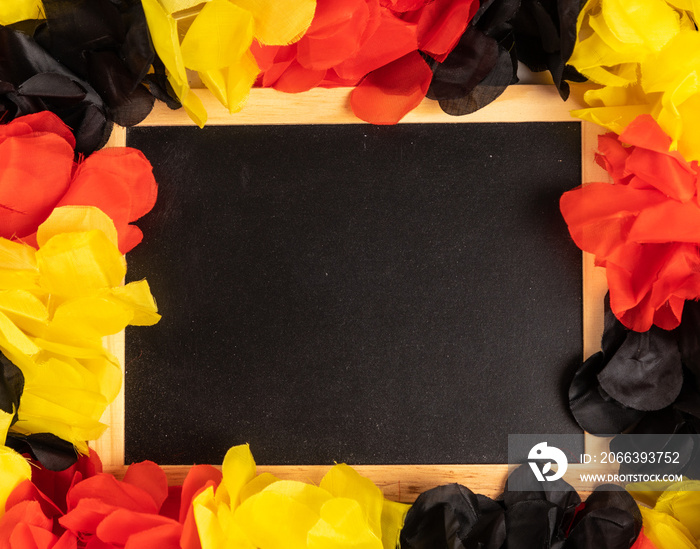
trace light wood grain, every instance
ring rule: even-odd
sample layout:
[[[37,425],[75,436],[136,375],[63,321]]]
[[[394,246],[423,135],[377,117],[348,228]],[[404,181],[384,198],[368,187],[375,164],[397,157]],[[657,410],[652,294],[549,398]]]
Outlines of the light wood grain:
[[[103,346],[119,360],[122,372],[122,387],[116,399],[107,407],[100,421],[107,425],[107,429],[99,439],[90,444],[97,452],[106,466],[122,466],[124,462],[124,434],[125,422],[124,379],[125,357],[125,334],[123,331],[117,334],[103,338]],[[115,125],[108,141],[105,147],[122,147],[126,145],[126,129]]]
[[[354,469],[371,480],[380,488],[387,499],[408,503],[413,502],[420,493],[440,485],[458,483],[466,486],[474,492],[494,498],[503,493],[509,465],[500,464],[496,465],[487,465],[353,465]],[[257,467],[257,473],[269,472],[282,480],[297,480],[317,485],[332,465],[270,465]],[[568,482],[576,489],[583,498],[587,497],[598,483],[588,482],[579,481],[581,473],[607,472],[607,469],[576,465],[570,465],[564,478]],[[162,466],[168,477],[169,484],[175,486],[182,484],[191,466]],[[127,467],[111,467],[104,470],[120,479],[124,477]]]
[[[242,112],[230,115],[207,90],[196,90],[209,113],[208,125],[279,124],[357,124],[363,122],[354,117],[349,106],[350,88],[316,89],[300,94],[286,94],[268,89],[254,89]],[[438,485],[459,481],[476,492],[493,497],[502,492],[508,469],[507,465],[360,465],[354,467],[381,487],[386,497],[397,501],[412,502],[419,493]],[[486,107],[468,116],[454,117],[442,112],[437,102],[427,100],[403,119],[402,123],[534,122],[576,122],[568,112],[579,106],[575,101],[566,103],[561,100],[554,86],[520,85],[508,87],[502,96]],[[599,348],[602,331],[602,297],[605,293],[605,280],[593,265],[591,257],[583,256],[583,287],[584,356],[588,356]],[[107,411],[102,419],[111,426],[105,435],[94,444],[107,470],[121,479],[126,469],[124,462],[124,399],[122,390],[118,399]],[[594,163],[592,155],[599,131],[595,125],[582,123],[582,181],[605,180],[607,174]],[[258,472],[271,472],[281,478],[303,480],[317,484],[331,465],[311,465],[307,466],[258,466]],[[193,125],[184,110],[173,111],[159,102],[142,125],[163,126]],[[171,485],[181,484],[190,466],[164,466]],[[583,483],[577,480],[578,466],[571,466],[565,478],[585,495],[593,488]],[[116,127],[108,146],[124,146],[127,131]],[[110,338],[108,345],[118,351],[123,366],[123,333],[120,337]],[[600,440],[588,436],[585,443],[596,449]]]
[[[340,88],[328,89],[316,88],[300,94],[289,94],[270,89],[253,89],[247,102],[241,112],[231,114],[206,90],[193,90],[201,99],[209,115],[207,125],[286,124],[359,124],[364,122],[354,116],[348,102],[352,88]],[[555,86],[531,85],[508,86],[500,97],[490,104],[474,113],[464,116],[450,116],[441,110],[437,101],[426,99],[402,119],[401,123],[435,123],[569,121],[575,121],[568,112],[580,105],[561,100]],[[159,126],[194,125],[183,109],[171,110],[163,103],[157,102],[152,112],[141,125]]]

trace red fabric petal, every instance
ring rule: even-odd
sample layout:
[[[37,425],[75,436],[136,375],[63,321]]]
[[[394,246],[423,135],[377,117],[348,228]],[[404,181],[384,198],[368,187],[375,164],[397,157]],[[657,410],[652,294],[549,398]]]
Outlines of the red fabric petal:
[[[174,525],[164,525],[148,530],[136,533],[130,537],[125,545],[124,549],[151,549],[155,548],[162,549],[181,549],[180,540],[181,527],[178,523]]]
[[[273,85],[274,89],[288,93],[298,93],[309,90],[318,86],[325,76],[326,70],[321,70],[317,71],[308,69],[300,65],[297,60],[292,60],[284,71]]]
[[[361,40],[370,19],[370,8],[365,0],[327,0],[318,2],[315,16],[311,26],[305,35],[298,43],[297,60],[304,67],[314,70],[326,70],[343,61],[357,52],[361,46]]]
[[[679,160],[673,156],[655,153],[637,146],[629,156],[626,163],[626,170],[645,182],[646,186],[655,187],[668,196],[682,202],[688,202],[695,194],[698,175],[687,162]]]
[[[75,535],[70,532],[64,532],[52,549],[77,549],[78,540]]]
[[[272,87],[295,59],[297,46],[296,43],[289,46],[279,47],[272,62],[259,78],[261,86],[268,87]]]
[[[147,492],[151,497],[155,506],[159,511],[168,494],[168,483],[166,474],[158,465],[150,461],[143,461],[145,462],[136,463],[129,466],[123,479],[124,483],[133,485]]]
[[[185,519],[183,524],[183,528],[180,543],[182,549],[202,549],[194,516],[194,508],[190,506],[187,510]]]
[[[182,486],[168,486],[168,497],[163,503],[160,509],[160,515],[170,518],[175,521],[179,521],[179,516],[181,504]]]
[[[168,538],[174,538],[177,542],[181,536],[182,527],[179,523],[168,518],[158,515],[139,513],[122,509],[118,509],[103,519],[98,526],[96,532],[97,536],[103,541],[109,543],[117,545],[125,545],[131,536],[137,533],[149,530],[158,527],[167,526]],[[162,547],[159,545],[154,545],[151,547]]]
[[[38,502],[44,515],[50,518],[58,517],[63,513],[62,509],[47,496],[40,491],[31,481],[25,480],[15,488],[8,498],[5,505],[7,510],[24,501],[34,501]],[[63,502],[65,506],[65,499]]]
[[[195,465],[189,471],[183,483],[182,490],[181,503],[179,515],[179,522],[184,522],[188,510],[191,506],[193,500],[200,491],[211,485],[217,488],[222,479],[222,475],[221,471],[209,465]]]
[[[434,0],[433,2],[427,3],[420,13],[417,32],[419,49],[430,54],[438,61],[442,62],[454,48],[465,31],[469,23],[479,9],[479,0]]]
[[[113,220],[119,234],[119,248],[122,253],[126,253],[139,243],[141,238],[140,231],[127,230],[128,223],[136,220],[151,210],[155,202],[157,194],[157,186],[152,173],[152,166],[141,152],[131,148],[104,149],[94,153],[79,165],[72,185],[57,205],[89,205],[98,207]]]
[[[598,152],[595,156],[596,162],[607,171],[612,177],[614,182],[619,184],[626,183],[628,174],[626,170],[626,162],[631,150],[620,142],[614,133],[609,133],[598,137]]]
[[[398,12],[404,12],[418,10],[431,0],[382,0],[380,5],[387,7],[392,10]]]
[[[57,115],[50,111],[42,111],[37,113],[22,116],[16,119],[7,126],[11,126],[14,123],[22,123],[28,125],[33,132],[44,132],[58,135],[68,143],[73,150],[76,144],[75,137],[70,129]]]
[[[67,500],[69,511],[75,509],[77,505],[86,499],[93,501],[98,501],[106,506],[111,506],[129,509],[136,511],[157,514],[158,510],[150,493],[136,486],[123,482],[117,481],[112,475],[102,473],[76,484],[68,493]]]
[[[25,523],[20,523],[14,529],[9,539],[11,549],[51,549],[59,539],[49,530]]]
[[[103,519],[119,508],[94,498],[85,498],[79,501],[77,505],[71,506],[71,510],[59,519],[59,524],[76,535],[87,534],[93,534]]]
[[[102,464],[96,452],[91,449],[88,456],[80,455],[74,465],[63,471],[51,471],[46,469],[38,464],[34,464],[32,471],[32,482],[39,492],[45,496],[64,513],[67,511],[66,502],[66,497],[68,492],[73,485],[82,480],[94,476],[98,473],[102,472]]]
[[[0,518],[0,548],[4,548],[9,546],[12,533],[17,526],[22,523],[51,531],[54,522],[44,514],[39,503],[35,501],[22,501],[6,511],[4,515]]]
[[[38,226],[49,216],[55,205],[68,189],[73,167],[73,149],[66,140],[56,134],[42,133],[8,138],[0,142],[0,236],[7,238],[17,237],[21,238],[34,232]]]
[[[400,19],[389,10],[383,9],[381,13],[380,23],[376,31],[367,40],[357,54],[335,67],[336,72],[341,78],[358,80],[369,73],[405,56],[409,53],[417,50],[418,46],[417,39],[417,25]]]
[[[374,124],[395,124],[422,101],[426,94],[432,78],[432,72],[418,52],[412,52],[404,57],[377,70],[368,75],[351,93],[351,104],[353,111],[358,118]]]
[[[700,209],[695,202],[682,203],[673,201],[666,201],[647,208],[639,213],[630,230],[629,239],[635,242],[644,243],[654,243],[675,242],[696,243],[700,242]]]

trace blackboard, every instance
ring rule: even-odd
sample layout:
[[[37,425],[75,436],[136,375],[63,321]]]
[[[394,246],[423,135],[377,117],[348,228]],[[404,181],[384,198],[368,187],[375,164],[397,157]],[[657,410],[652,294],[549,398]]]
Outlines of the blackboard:
[[[508,433],[580,433],[566,408],[565,388],[582,355],[581,254],[569,238],[557,207],[561,193],[581,183],[581,139],[579,123],[408,124],[392,127],[345,125],[190,127],[148,127],[128,129],[127,145],[140,149],[151,161],[160,186],[157,207],[139,222],[145,241],[127,256],[130,281],[147,277],[164,318],[156,327],[129,329],[126,335],[126,463],[146,459],[173,464],[218,463],[230,445],[249,442],[258,463],[285,464],[346,462],[351,464],[448,463],[505,463]]]

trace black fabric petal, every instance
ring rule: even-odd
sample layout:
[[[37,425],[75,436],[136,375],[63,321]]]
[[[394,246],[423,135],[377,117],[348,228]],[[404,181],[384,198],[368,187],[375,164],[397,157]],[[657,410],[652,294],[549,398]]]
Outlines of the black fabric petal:
[[[88,82],[81,79],[62,65],[42,48],[30,37],[9,27],[0,27],[0,81],[4,83],[0,92],[0,110],[4,115],[1,122],[6,123],[17,117],[50,109],[72,129],[76,139],[76,153],[89,154],[106,143],[112,128],[112,123],[107,120],[106,108],[101,98]]]
[[[627,407],[647,411],[661,409],[671,404],[679,395],[683,382],[681,357],[675,335],[669,332],[654,326],[649,331],[642,333],[630,331],[623,344],[611,358],[598,376],[601,387],[606,393]]]
[[[24,387],[24,378],[20,369],[6,358],[3,354],[0,353],[0,366],[2,369],[2,375],[0,375],[0,409],[9,414],[13,414],[12,425],[17,421],[17,413],[19,406],[20,400]]]
[[[644,416],[644,412],[626,407],[611,397],[601,389],[597,377],[605,365],[605,356],[603,352],[599,352],[588,358],[574,376],[569,389],[569,405],[576,422],[586,431],[595,435],[606,435],[620,433],[626,431]]]
[[[700,355],[700,302],[696,301],[685,301],[681,323],[677,329],[679,346],[683,363],[693,374],[697,385],[700,389]]]
[[[427,58],[434,74],[427,96],[438,101],[444,112],[453,115],[462,115],[471,113],[485,106],[499,96],[507,86],[517,82],[517,62],[513,45],[513,36],[510,21],[514,16],[519,6],[519,0],[486,0],[482,5],[455,48],[442,63]]]
[[[500,549],[505,539],[505,520],[502,507],[496,502],[484,496],[477,496],[466,487],[456,484],[450,484],[432,489],[422,493],[408,511],[400,536],[400,548],[405,549],[469,549],[477,547],[485,549]]]
[[[9,447],[22,454],[29,454],[45,468],[52,471],[63,471],[75,463],[78,457],[75,449],[72,444],[57,437],[50,433],[37,433],[26,436],[10,433],[7,438],[6,445]]]
[[[94,87],[108,106],[111,120],[122,125],[133,125],[144,119],[152,108],[154,99],[141,84],[155,57],[142,6],[140,0],[45,0],[46,23],[35,34],[36,41],[63,64]]]
[[[23,22],[13,26],[14,30],[5,29],[0,37],[0,95],[0,114],[4,123],[22,115],[45,110],[53,111],[75,132],[77,144],[76,153],[89,154],[106,143],[114,123],[129,127],[141,122],[151,111],[156,97],[143,82],[156,57],[140,0],[44,0],[45,22]],[[153,87],[157,95],[163,96],[163,88]]]
[[[582,4],[577,0],[522,0],[521,7],[513,21],[517,58],[535,72],[549,70],[562,98],[567,100],[570,90],[567,81],[582,82],[586,79],[572,67],[565,64],[573,52],[576,36],[576,23]]]
[[[566,549],[629,549],[635,542],[642,528],[642,517],[638,506],[631,495],[618,486],[610,485],[605,485],[597,488],[588,498],[583,509],[577,514],[564,547]]]

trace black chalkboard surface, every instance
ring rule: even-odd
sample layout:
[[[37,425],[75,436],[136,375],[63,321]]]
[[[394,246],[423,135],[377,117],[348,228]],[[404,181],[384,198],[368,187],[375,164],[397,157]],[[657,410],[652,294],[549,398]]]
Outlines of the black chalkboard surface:
[[[126,463],[147,459],[170,464],[219,463],[228,447],[248,441],[259,464],[349,463],[354,464],[441,463],[506,463],[508,433],[580,433],[566,408],[565,387],[582,354],[581,255],[568,236],[557,206],[560,194],[581,182],[579,123],[532,123],[297,126],[147,127],[128,129],[127,144],[141,150],[151,161],[160,186],[157,207],[138,223],[146,237],[128,257],[130,280],[147,277],[164,318],[157,327],[126,331]]]

